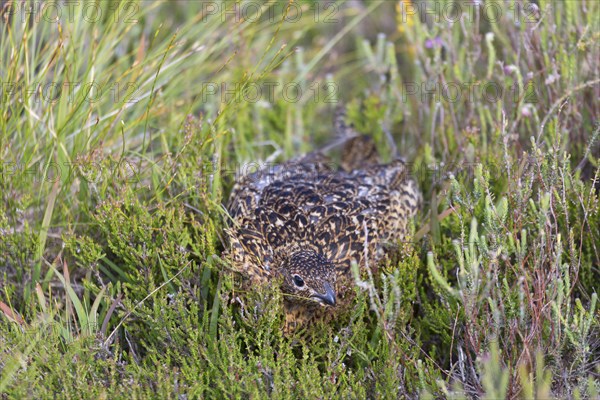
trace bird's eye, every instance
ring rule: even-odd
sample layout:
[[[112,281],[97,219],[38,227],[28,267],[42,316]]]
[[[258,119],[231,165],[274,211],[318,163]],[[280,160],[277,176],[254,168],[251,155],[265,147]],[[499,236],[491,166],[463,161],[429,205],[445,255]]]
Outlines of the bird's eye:
[[[300,276],[296,275],[293,276],[293,281],[296,286],[299,287],[303,287],[304,285],[304,281]]]

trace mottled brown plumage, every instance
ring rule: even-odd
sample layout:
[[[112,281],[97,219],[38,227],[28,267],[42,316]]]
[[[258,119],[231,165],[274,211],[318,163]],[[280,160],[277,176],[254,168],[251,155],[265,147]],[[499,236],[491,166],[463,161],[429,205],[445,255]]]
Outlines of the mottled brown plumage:
[[[230,256],[235,268],[249,278],[252,287],[280,281],[286,315],[286,327],[288,331],[305,325],[314,318],[331,318],[338,309],[346,307],[353,297],[353,281],[350,269],[353,259],[363,271],[366,266],[376,266],[386,254],[386,244],[406,239],[409,220],[416,214],[421,197],[414,181],[408,177],[405,164],[400,159],[384,165],[380,163],[372,139],[366,136],[349,135],[344,133],[348,138],[342,155],[341,168],[337,167],[319,151],[241,178],[234,186],[228,207],[233,222],[227,232],[230,242]],[[351,129],[342,124],[346,131]]]

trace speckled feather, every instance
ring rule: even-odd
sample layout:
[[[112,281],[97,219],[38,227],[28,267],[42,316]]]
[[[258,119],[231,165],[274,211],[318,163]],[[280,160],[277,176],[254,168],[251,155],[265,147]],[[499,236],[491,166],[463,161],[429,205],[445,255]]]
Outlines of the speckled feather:
[[[227,231],[230,242],[230,254],[234,267],[248,277],[251,285],[265,284],[283,277],[284,302],[286,313],[286,327],[288,331],[305,325],[314,318],[331,317],[338,308],[347,307],[353,296],[351,266],[353,259],[363,271],[367,265],[374,267],[386,254],[387,244],[406,239],[408,222],[415,214],[422,198],[414,181],[408,178],[405,164],[400,159],[384,165],[380,163],[372,140],[365,136],[355,136],[348,140],[343,152],[341,168],[336,168],[332,162],[318,151],[241,178],[234,186],[228,207],[233,223]],[[315,293],[326,292],[324,281],[334,286],[335,307],[323,306],[321,302],[314,301]],[[290,279],[298,275],[311,284],[310,289],[298,286]]]

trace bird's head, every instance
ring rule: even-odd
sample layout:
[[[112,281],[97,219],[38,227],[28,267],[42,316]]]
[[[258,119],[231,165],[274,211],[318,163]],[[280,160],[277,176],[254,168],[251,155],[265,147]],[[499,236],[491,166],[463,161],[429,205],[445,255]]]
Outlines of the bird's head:
[[[295,302],[317,302],[323,305],[334,306],[336,302],[335,283],[336,277],[334,264],[322,255],[316,252],[309,250],[299,250],[291,254],[283,263],[281,271],[283,277],[282,290],[287,295],[288,300]]]

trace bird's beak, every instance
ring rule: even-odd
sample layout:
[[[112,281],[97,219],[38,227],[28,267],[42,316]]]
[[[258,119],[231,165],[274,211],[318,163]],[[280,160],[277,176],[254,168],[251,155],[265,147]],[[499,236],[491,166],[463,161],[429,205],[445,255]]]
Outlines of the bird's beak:
[[[331,306],[335,306],[336,302],[336,297],[335,292],[330,284],[326,283],[325,284],[324,286],[325,292],[324,294],[319,294],[317,293],[312,296],[316,298],[324,304],[330,305]]]

